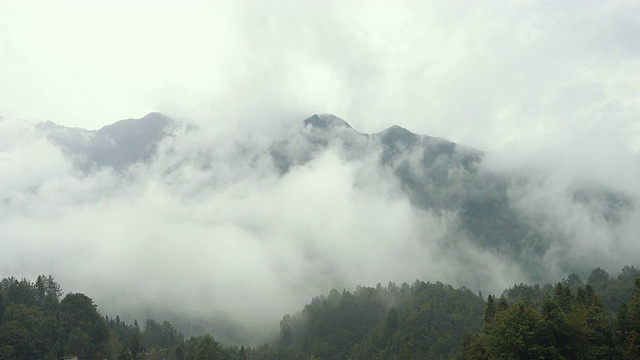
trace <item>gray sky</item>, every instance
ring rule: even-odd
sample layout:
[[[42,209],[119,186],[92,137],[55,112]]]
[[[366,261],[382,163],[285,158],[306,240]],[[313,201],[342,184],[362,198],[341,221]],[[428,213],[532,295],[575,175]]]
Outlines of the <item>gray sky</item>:
[[[483,1],[238,1],[220,2],[136,1],[0,1],[0,117],[0,193],[12,201],[0,204],[0,238],[7,239],[0,256],[0,275],[31,276],[51,272],[67,290],[87,292],[109,315],[151,307],[174,310],[189,309],[194,316],[225,312],[251,329],[260,313],[266,326],[276,324],[281,314],[297,310],[312,297],[333,288],[421,279],[473,286],[487,280],[494,291],[528,278],[514,264],[464,242],[449,248],[437,242],[456,219],[415,210],[390,176],[376,167],[375,159],[346,163],[334,149],[280,179],[269,167],[253,173],[240,165],[269,144],[300,128],[301,120],[314,113],[333,113],[343,118],[359,131],[369,133],[397,124],[418,133],[442,137],[489,151],[482,168],[504,174],[523,174],[535,180],[521,193],[510,193],[512,205],[569,239],[548,255],[549,274],[563,276],[558,260],[577,264],[596,257],[611,271],[638,258],[639,211],[634,211],[615,229],[593,220],[593,210],[571,202],[569,195],[576,186],[607,186],[640,200],[640,3],[617,1]],[[202,132],[165,140],[158,158],[149,166],[130,169],[126,181],[109,170],[81,177],[66,158],[26,121],[50,120],[63,125],[95,129],[124,118],[139,118],[154,110],[201,125]],[[216,171],[207,171],[187,164],[170,184],[156,176],[182,156],[196,160],[202,153],[209,157]]]
[[[1,1],[0,10],[0,115],[51,121],[70,126],[97,128],[120,119],[142,116],[151,111],[221,123],[260,122],[265,115],[295,114],[302,117],[315,112],[336,113],[362,132],[376,132],[396,123],[419,133],[436,135],[484,148],[570,136],[586,144],[598,137],[613,137],[637,147],[640,130],[637,124],[640,88],[639,4],[629,1],[489,1],[480,3],[464,1],[429,2],[419,1],[158,1]]]

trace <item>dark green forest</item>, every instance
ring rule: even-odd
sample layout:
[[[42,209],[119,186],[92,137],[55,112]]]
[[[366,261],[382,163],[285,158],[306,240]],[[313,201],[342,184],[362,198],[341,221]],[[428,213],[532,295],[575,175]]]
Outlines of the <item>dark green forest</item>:
[[[121,321],[119,317],[102,316],[90,297],[79,293],[64,294],[52,276],[39,276],[36,280],[5,278],[0,281],[0,359],[57,359],[75,354],[80,359],[197,359],[251,360],[302,359],[640,359],[640,269],[626,265],[618,276],[612,277],[602,269],[593,270],[585,282],[575,273],[555,284],[533,285],[517,284],[498,295],[490,294],[486,298],[465,288],[457,288],[438,282],[390,283],[373,287],[357,287],[353,292],[332,290],[329,294],[316,297],[297,314],[282,316],[278,339],[271,344],[236,346],[222,344],[209,334],[187,338],[169,322],[148,319],[141,325],[135,320],[132,325]]]

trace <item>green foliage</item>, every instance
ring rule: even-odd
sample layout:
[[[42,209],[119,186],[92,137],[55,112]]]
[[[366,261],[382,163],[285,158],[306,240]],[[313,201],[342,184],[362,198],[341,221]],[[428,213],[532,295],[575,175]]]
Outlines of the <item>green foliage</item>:
[[[174,328],[169,321],[165,321],[161,324],[152,319],[148,319],[145,324],[144,332],[142,334],[142,340],[146,348],[164,349],[173,348],[183,342],[183,335]]]
[[[185,358],[184,351],[181,346],[177,346],[174,352],[174,356],[176,360],[184,360]]]
[[[119,319],[119,315],[114,318],[105,317],[105,322],[109,330],[110,336],[108,343],[109,353],[113,356],[118,353],[118,358],[131,358],[129,346],[130,347],[132,339],[135,337],[139,340],[142,336],[138,327],[134,325],[129,325]]]
[[[634,280],[634,286],[633,295],[627,307],[624,302],[620,307],[617,314],[617,322],[618,328],[616,332],[616,348],[623,359],[636,359],[640,358],[640,276]]]
[[[467,333],[464,336],[461,344],[455,359],[462,360],[483,360],[488,359],[488,355],[485,347],[484,340],[486,335],[482,334],[471,334]]]
[[[67,354],[72,354],[84,357],[95,358],[108,356],[107,344],[109,337],[108,330],[91,299],[82,294],[69,294],[61,300],[62,292],[60,287],[51,276],[42,275],[33,283],[26,279],[5,278],[0,281],[0,358],[15,359],[57,359]]]
[[[609,312],[613,313],[617,311],[618,307],[621,303],[629,303],[633,295],[634,283],[636,278],[640,277],[640,270],[632,266],[624,266],[620,274],[614,279],[604,282],[605,275],[597,269],[593,271],[599,273],[594,279],[594,283],[591,284],[601,298],[603,303]]]
[[[410,286],[406,283],[400,286],[390,282],[385,288],[379,284],[376,288],[358,287],[355,292],[332,290],[328,297],[321,296],[313,299],[300,314],[284,316],[281,322],[280,345],[290,347],[298,351],[306,358],[314,356],[324,359],[421,358],[449,358],[457,349],[465,332],[481,330],[485,304],[480,298],[467,289],[457,289],[441,283],[425,283],[417,280]]]
[[[273,346],[268,344],[264,344],[256,347],[255,348],[247,347],[245,353],[245,359],[250,360],[305,360],[315,358],[313,357],[306,357],[298,351],[289,347],[286,347],[278,345]]]
[[[619,321],[615,322],[594,290],[590,285],[576,287],[576,296],[572,295],[570,287],[577,283],[564,281],[557,284],[552,293],[547,293],[538,307],[530,300],[521,300],[514,303],[509,310],[498,312],[489,322],[485,321],[483,333],[476,335],[469,335],[462,344],[458,358],[463,359],[616,359],[624,350],[618,350],[614,341],[614,333],[618,343],[624,343],[627,339],[624,335],[629,331],[615,327],[626,323],[627,314],[623,312],[618,315]]]
[[[196,360],[222,360],[222,349],[215,339],[210,334],[206,334],[199,337],[192,337],[185,342],[186,347],[185,356],[187,359]]]
[[[131,339],[129,347],[129,351],[133,360],[137,360],[139,358],[141,349],[140,343],[137,335],[134,334]]]
[[[592,286],[595,290],[600,292],[604,292],[611,279],[608,273],[604,270],[600,268],[597,268],[592,271],[587,280],[587,283]]]
[[[490,359],[545,359],[546,348],[541,344],[540,333],[541,329],[542,315],[534,309],[530,303],[524,302],[517,304],[507,311],[497,314],[493,322],[487,325],[487,331],[484,340],[486,350]]]
[[[484,321],[485,325],[491,323],[497,312],[497,307],[495,303],[495,300],[493,295],[489,295],[487,298],[487,302],[485,310]]]
[[[552,286],[517,284],[503,292],[499,298],[490,294],[485,301],[464,287],[456,289],[449,285],[416,281],[412,284],[359,287],[353,292],[332,290],[329,294],[316,297],[297,314],[284,316],[280,324],[280,336],[276,343],[250,347],[225,347],[208,334],[187,339],[169,323],[147,319],[141,332],[136,319],[131,326],[118,318],[101,317],[94,302],[84,294],[70,293],[63,297],[60,287],[51,277],[39,276],[34,283],[26,279],[6,278],[0,281],[0,359],[57,359],[66,355],[77,355],[83,358],[99,358],[128,360],[145,358],[173,360],[241,360],[384,359],[640,359],[640,271],[626,265],[615,279],[599,268],[592,271],[585,285],[576,273]]]

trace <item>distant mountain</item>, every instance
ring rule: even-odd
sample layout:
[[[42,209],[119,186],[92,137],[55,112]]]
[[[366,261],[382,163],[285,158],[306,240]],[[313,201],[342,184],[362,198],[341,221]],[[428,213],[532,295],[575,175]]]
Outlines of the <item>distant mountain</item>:
[[[302,128],[286,139],[274,142],[267,151],[276,167],[283,175],[295,167],[313,161],[318,154],[330,147],[338,152],[346,161],[357,160],[375,156],[379,166],[394,175],[415,207],[442,215],[451,215],[457,219],[458,226],[447,235],[447,241],[456,242],[462,237],[466,237],[483,249],[503,255],[518,263],[535,278],[543,279],[546,271],[543,264],[545,255],[561,242],[563,234],[550,231],[548,224],[515,206],[509,191],[525,188],[529,180],[524,176],[517,178],[479,170],[485,152],[457,144],[443,139],[415,134],[399,126],[393,126],[377,134],[363,134],[356,131],[346,122],[332,115],[316,115],[304,120]],[[592,216],[611,226],[620,221],[634,206],[633,201],[627,196],[608,189],[593,189],[577,188],[570,194],[572,201],[586,205],[592,209],[598,209]]]
[[[543,258],[562,235],[546,230],[545,224],[523,212],[512,203],[509,192],[518,182],[527,183],[525,178],[516,179],[480,170],[480,165],[484,155],[482,151],[454,143],[443,139],[415,134],[399,126],[393,126],[379,133],[363,134],[352,128],[346,121],[330,114],[315,114],[303,121],[300,128],[285,139],[275,141],[266,149],[255,157],[253,161],[270,161],[281,177],[295,168],[313,162],[324,150],[333,149],[345,162],[375,159],[378,167],[395,177],[406,195],[417,208],[440,215],[447,215],[457,219],[457,226],[450,230],[446,240],[455,242],[462,237],[469,239],[481,248],[507,256],[519,263],[536,278],[544,278]],[[85,172],[102,167],[110,167],[121,170],[132,164],[148,162],[154,157],[159,143],[173,131],[176,122],[158,113],[151,113],[143,118],[123,120],[95,131],[60,126],[49,122],[37,126]],[[572,196],[573,202],[591,205],[600,212],[592,214],[604,222],[614,224],[635,206],[628,196],[604,189],[576,189]],[[199,159],[181,158],[175,160],[160,176],[179,173],[183,166],[196,164],[206,171],[211,171],[209,156],[204,151],[198,153]]]
[[[61,148],[63,152],[73,160],[80,169],[87,171],[96,168],[108,166],[120,170],[136,162],[147,161],[155,154],[158,143],[163,139],[173,121],[160,113],[151,113],[140,119],[130,119],[119,121],[95,131],[61,126],[51,122],[40,123],[36,126],[46,133],[49,140]]]
[[[438,138],[418,135],[398,126],[393,126],[379,133],[367,135],[357,132],[347,123],[332,115],[314,115],[303,121],[304,127],[287,139],[276,142],[267,150],[275,165],[284,174],[293,167],[303,165],[313,160],[316,155],[327,147],[337,148],[347,160],[356,160],[376,154],[379,166],[390,171],[397,179],[414,205],[424,210],[442,214],[447,213],[459,216],[460,229],[452,229],[451,241],[455,241],[456,236],[465,235],[484,248],[511,255],[513,259],[521,262],[529,262],[532,269],[539,268],[541,256],[546,250],[546,241],[517,209],[510,205],[507,191],[509,179],[479,171],[478,167],[483,155],[481,151]]]

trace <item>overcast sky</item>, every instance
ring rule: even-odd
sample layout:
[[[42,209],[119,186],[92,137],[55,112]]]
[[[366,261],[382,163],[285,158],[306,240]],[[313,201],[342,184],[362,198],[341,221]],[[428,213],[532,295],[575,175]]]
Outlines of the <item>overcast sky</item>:
[[[0,275],[30,276],[51,272],[67,290],[88,292],[110,315],[133,308],[130,294],[137,292],[136,307],[154,306],[210,314],[212,307],[236,317],[266,314],[269,325],[329,288],[421,279],[473,286],[492,280],[492,291],[526,279],[516,265],[464,243],[461,247],[441,248],[437,241],[456,220],[415,210],[387,174],[380,173],[375,158],[351,164],[332,151],[279,179],[273,169],[246,175],[236,144],[259,155],[270,143],[300,129],[301,120],[314,113],[332,113],[348,121],[359,132],[374,133],[396,124],[418,133],[441,137],[489,151],[481,166],[498,173],[527,175],[536,180],[520,194],[511,192],[511,205],[534,217],[549,220],[549,227],[571,239],[548,257],[550,274],[563,275],[556,263],[564,257],[577,264],[596,255],[613,270],[640,257],[637,241],[640,213],[634,210],[616,229],[593,220],[591,210],[570,201],[576,184],[605,186],[640,200],[640,3],[633,1],[237,1],[0,1],[0,118],[0,196],[0,239],[8,239],[0,256]],[[153,110],[201,125],[202,132],[166,140],[157,159],[147,167],[131,170],[126,181],[107,170],[81,177],[61,152],[21,119],[95,129],[122,119],[142,117]],[[216,171],[186,166],[172,184],[156,176],[183,156],[192,159],[203,154],[210,157]],[[255,294],[275,293],[256,302]],[[256,322],[244,318],[249,329]]]
[[[288,120],[317,112],[336,113],[362,132],[376,132],[396,123],[419,133],[435,135],[491,149],[512,142],[570,136],[585,144],[599,137],[613,137],[637,147],[640,129],[637,123],[640,103],[640,4],[632,1],[487,1],[482,3],[465,1],[158,1],[1,1],[0,16],[0,114],[94,129],[123,118],[140,117],[153,110],[218,123],[263,122],[265,113]]]

